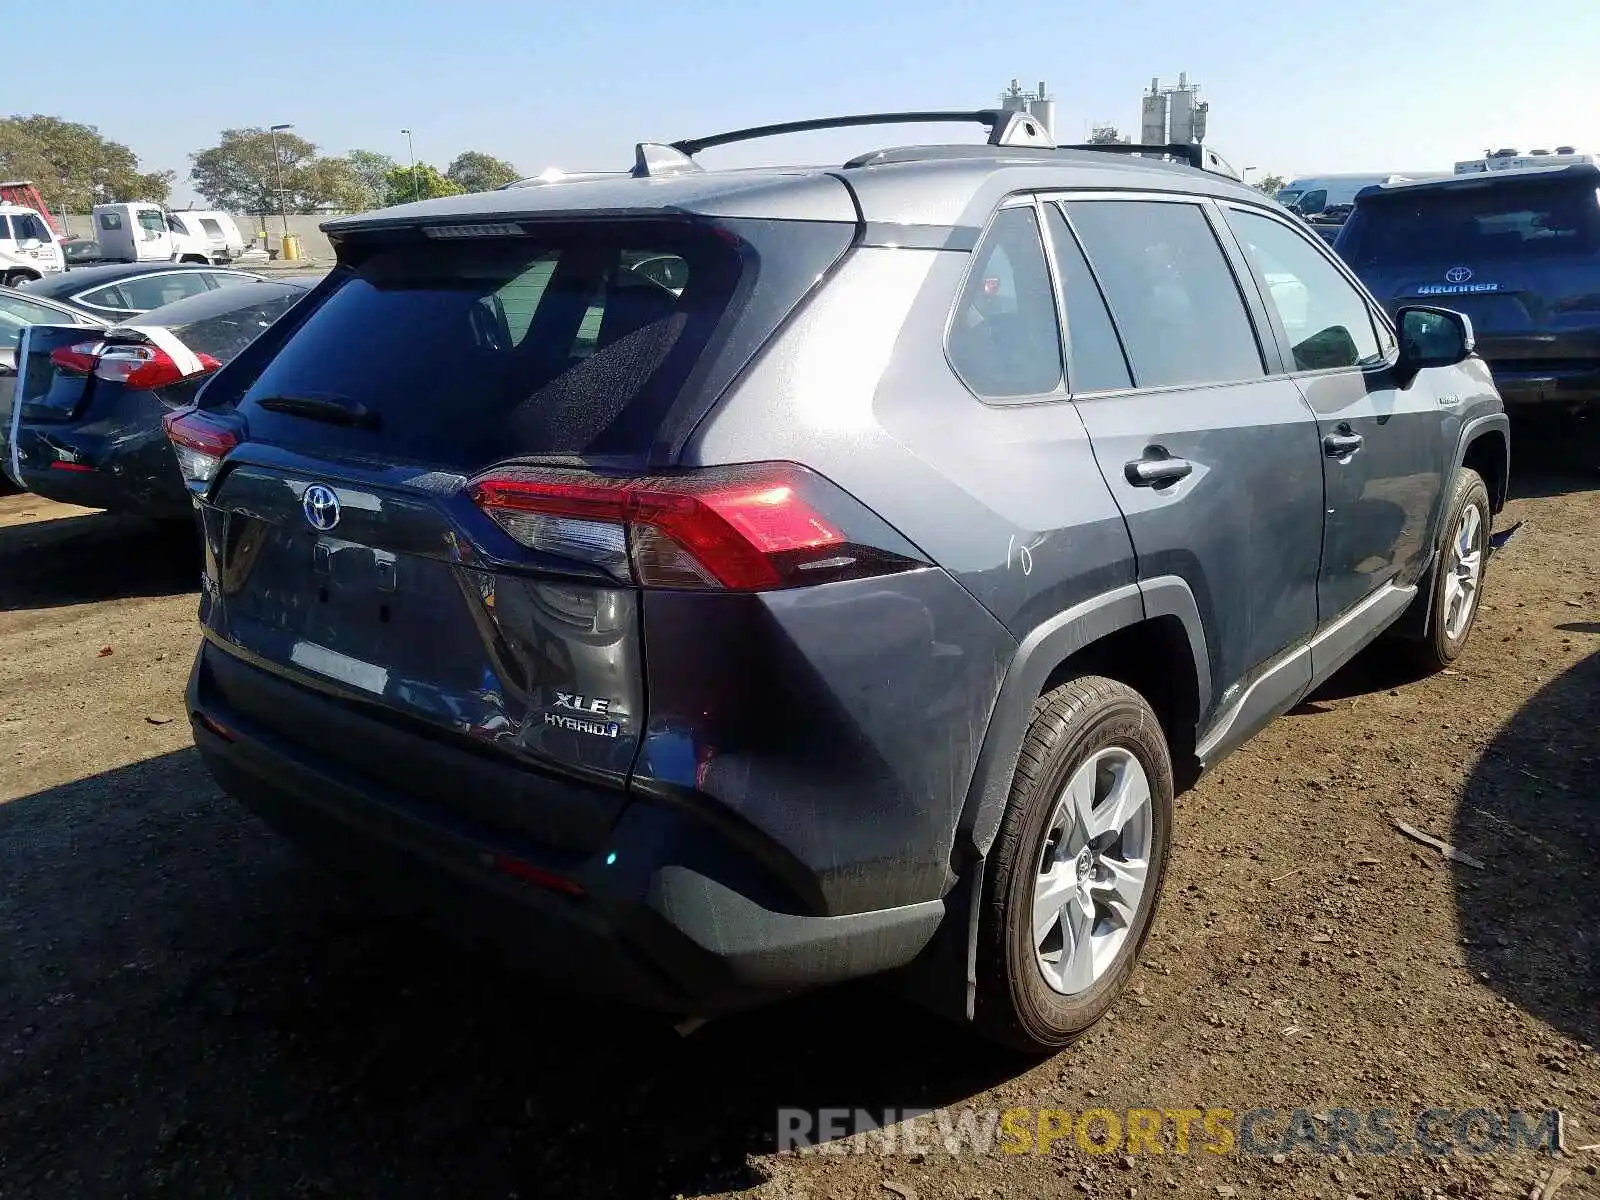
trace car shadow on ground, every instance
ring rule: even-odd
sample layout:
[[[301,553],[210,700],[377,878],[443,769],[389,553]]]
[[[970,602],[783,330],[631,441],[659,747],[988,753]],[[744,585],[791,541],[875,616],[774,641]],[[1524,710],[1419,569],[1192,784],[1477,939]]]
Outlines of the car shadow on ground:
[[[197,590],[202,566],[202,552],[194,526],[177,522],[155,522],[135,517],[98,512],[0,526],[0,611],[41,608],[119,598],[169,596]]]
[[[545,995],[536,976],[511,973],[351,899],[213,788],[193,750],[184,750],[0,804],[0,946],[0,1107],[8,1133],[0,1145],[0,1192],[8,1196],[170,1194],[457,1196],[695,1195],[752,1186],[762,1178],[746,1157],[772,1148],[779,1107],[915,1108],[957,1103],[1026,1068],[875,988],[843,988],[718,1022],[682,1039],[660,1018]]]
[[[1461,931],[1471,968],[1501,994],[1578,1044],[1600,1044],[1600,786],[1600,652],[1596,652],[1547,684],[1504,727],[1486,749],[1466,785],[1453,830],[1452,843],[1485,863],[1484,871],[1454,863]]]

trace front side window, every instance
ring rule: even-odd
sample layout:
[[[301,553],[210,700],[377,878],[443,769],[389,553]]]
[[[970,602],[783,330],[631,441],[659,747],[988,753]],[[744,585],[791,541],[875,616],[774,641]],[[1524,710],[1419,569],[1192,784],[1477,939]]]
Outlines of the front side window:
[[[31,213],[11,216],[10,220],[13,239],[18,242],[32,240],[42,242],[51,242],[49,230],[41,218]]]
[[[1249,380],[1263,377],[1266,371],[1252,325],[1231,269],[1202,209],[1193,203],[1089,200],[1068,203],[1067,211],[1098,277],[1126,349],[1136,387],[1152,387]]]
[[[1313,244],[1285,225],[1263,215],[1230,209],[1226,213],[1287,337],[1295,370],[1310,371],[1371,365],[1383,360],[1368,306],[1360,294]]]
[[[1037,218],[1031,206],[1004,209],[994,221],[975,254],[971,270],[957,304],[948,339],[949,360],[962,379],[980,396],[1004,398],[1044,394],[1056,390],[1062,381],[1062,351],[1058,319]]]
[[[147,209],[138,211],[138,222],[144,230],[158,234],[167,231],[167,221],[163,213],[158,210]]]

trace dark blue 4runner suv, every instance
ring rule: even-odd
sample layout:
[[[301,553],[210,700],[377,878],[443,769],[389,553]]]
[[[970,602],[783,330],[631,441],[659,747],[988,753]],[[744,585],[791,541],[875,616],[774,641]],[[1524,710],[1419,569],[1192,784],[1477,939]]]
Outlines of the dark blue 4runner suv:
[[[1512,169],[1364,189],[1335,246],[1379,300],[1393,311],[1410,304],[1443,304],[1471,317],[1480,355],[1487,361],[1507,406],[1517,420],[1553,423],[1552,418],[1585,418],[1591,437],[1600,426],[1600,322],[1600,166],[1580,162],[1563,167]]]
[[[337,269],[166,421],[205,528],[204,636],[187,697],[198,748],[221,786],[341,872],[425,904],[462,936],[489,936],[557,980],[677,1014],[703,1016],[852,977],[892,973],[918,1000],[1032,1051],[1064,1046],[1108,1008],[1150,928],[1172,840],[1173,796],[1386,630],[1425,667],[1460,654],[1482,595],[1491,524],[1507,492],[1508,422],[1463,317],[1429,306],[1387,315],[1312,232],[1219,170],[1208,151],[1054,147],[1027,116],[984,111],[991,144],[887,149],[832,168],[702,171],[693,156],[706,146],[848,118],[640,148],[634,173],[452,197],[329,222]]]

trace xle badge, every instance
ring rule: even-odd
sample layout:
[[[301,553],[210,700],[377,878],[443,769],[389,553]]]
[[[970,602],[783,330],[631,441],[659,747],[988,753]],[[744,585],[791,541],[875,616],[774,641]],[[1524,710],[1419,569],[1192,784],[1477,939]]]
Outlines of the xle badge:
[[[567,711],[561,712],[546,712],[543,719],[546,725],[572,732],[615,739],[619,736],[620,729],[616,722],[597,719],[608,714],[611,700],[603,698],[590,698],[579,694],[556,691],[555,696],[555,707]]]

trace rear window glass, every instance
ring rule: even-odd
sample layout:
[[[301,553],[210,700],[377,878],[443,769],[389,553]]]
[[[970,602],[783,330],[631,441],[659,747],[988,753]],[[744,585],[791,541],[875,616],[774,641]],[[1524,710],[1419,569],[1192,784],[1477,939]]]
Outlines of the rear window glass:
[[[1420,261],[1465,261],[1592,254],[1600,249],[1600,196],[1592,186],[1515,184],[1385,196],[1360,203],[1348,223],[1340,244],[1341,253],[1354,267]]]
[[[662,418],[731,306],[747,266],[734,242],[691,227],[657,223],[570,231],[565,236],[447,239],[377,249],[353,268],[347,268],[243,394],[242,408],[274,396],[330,395],[359,403],[381,416],[374,449],[410,461],[473,466],[520,454],[630,456],[649,448]],[[252,430],[279,431],[296,439],[349,437],[352,431],[256,409],[250,417]]]
[[[210,355],[220,362],[228,362],[306,294],[293,289],[209,318],[173,328],[173,332],[192,350]]]

